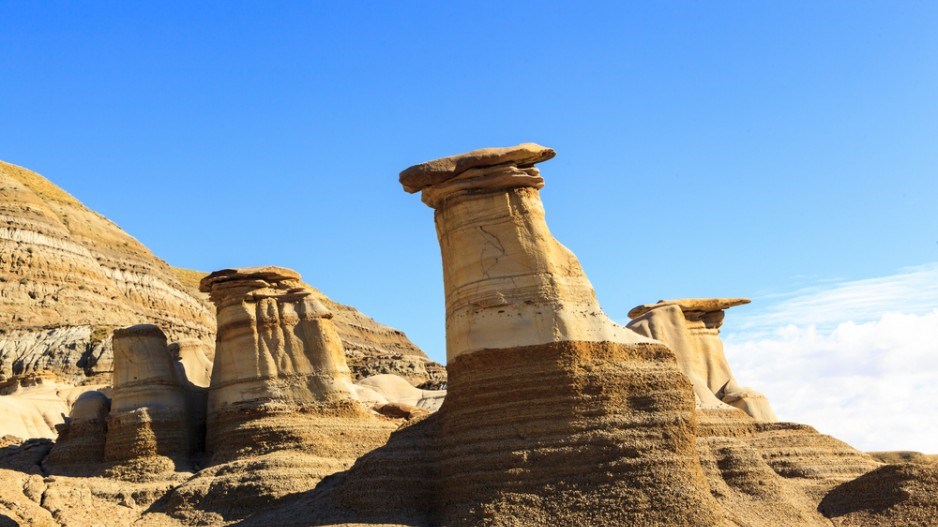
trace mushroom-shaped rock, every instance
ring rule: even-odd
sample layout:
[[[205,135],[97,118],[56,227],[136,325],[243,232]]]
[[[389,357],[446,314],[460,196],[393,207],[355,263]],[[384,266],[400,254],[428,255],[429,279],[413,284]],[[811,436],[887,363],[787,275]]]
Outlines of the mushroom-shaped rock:
[[[552,149],[526,143],[515,147],[478,150],[417,165],[401,172],[400,181],[407,192],[422,192],[422,201],[432,207],[442,255],[446,310],[448,387],[446,401],[425,427],[440,425],[439,443],[433,445],[440,481],[434,502],[447,505],[428,523],[447,525],[517,524],[676,525],[718,525],[714,502],[699,471],[694,444],[694,393],[666,346],[613,323],[603,312],[577,257],[550,234],[539,192],[545,182],[535,164],[555,156]]]
[[[775,421],[776,417],[767,399],[761,394],[750,389],[739,386],[734,378],[724,352],[723,344],[719,335],[727,308],[750,303],[748,298],[703,298],[693,299],[661,300],[657,303],[640,305],[629,311],[629,315],[633,320],[627,326],[639,334],[659,340],[667,344],[674,352],[681,370],[690,378],[700,405],[705,408],[718,408],[727,404],[740,409],[759,421]]]
[[[345,465],[349,455],[383,444],[394,425],[380,420],[358,400],[341,341],[333,325],[332,314],[303,284],[298,273],[278,266],[218,270],[202,280],[201,287],[216,305],[218,329],[214,365],[208,398],[207,447],[215,464],[278,450],[301,449],[310,456],[317,455],[316,464],[306,467],[309,477],[322,477]],[[324,464],[322,460],[341,458],[341,462]]]
[[[458,155],[441,158],[413,166],[400,173],[400,181],[407,192],[414,193],[464,175],[472,169],[488,169],[494,167],[529,167],[539,162],[548,160],[555,156],[555,150],[533,143],[525,143],[512,147],[490,148],[480,149]]]
[[[637,343],[650,341],[613,323],[600,308],[591,285],[575,255],[557,241],[548,230],[544,210],[538,191],[543,185],[543,179],[533,164],[554,157],[554,150],[530,142],[514,147],[484,149],[420,164],[402,171],[400,179],[406,191],[422,190],[422,200],[435,209],[435,221],[442,254],[446,301],[447,357],[449,362],[463,354],[481,350],[566,341]]]

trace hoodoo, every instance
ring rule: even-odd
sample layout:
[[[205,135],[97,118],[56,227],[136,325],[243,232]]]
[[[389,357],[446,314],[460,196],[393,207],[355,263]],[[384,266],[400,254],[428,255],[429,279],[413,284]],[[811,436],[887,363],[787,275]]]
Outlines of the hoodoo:
[[[184,460],[193,452],[193,439],[190,427],[187,396],[179,378],[163,332],[155,325],[142,324],[116,330],[113,337],[114,359],[113,388],[105,451],[105,462],[123,462],[138,459],[149,459],[154,463],[161,463],[160,458]]]
[[[218,270],[202,280],[201,291],[208,293],[217,307],[218,331],[214,366],[208,399],[208,427],[207,446],[216,461],[236,457],[239,450],[255,451],[259,431],[247,424],[259,417],[293,412],[314,407],[344,414],[360,412],[341,342],[332,323],[332,314],[301,285],[299,273],[278,266]]]
[[[402,172],[399,180],[408,192],[422,191],[422,201],[435,209],[435,224],[442,254],[446,304],[447,360],[452,361],[461,355],[481,350],[543,344],[562,341],[638,343],[651,341],[611,322],[600,308],[591,285],[574,254],[556,240],[548,230],[539,191],[545,183],[534,164],[554,157],[554,150],[527,142],[515,147],[482,149],[417,165]]]
[[[750,303],[748,298],[712,298],[708,299],[692,299],[662,300],[655,304],[640,305],[629,311],[629,317],[634,319],[626,326],[639,334],[661,341],[668,345],[675,354],[680,368],[693,383],[698,402],[704,408],[719,408],[725,404],[738,408],[760,421],[777,421],[775,414],[765,396],[749,388],[740,386],[735,379],[727,360],[719,333],[727,308]]]
[[[72,407],[66,420],[57,427],[59,434],[56,442],[45,461],[46,468],[57,474],[91,475],[99,469],[99,464],[103,462],[106,441],[107,423],[110,401],[102,392],[91,390],[81,395]]]
[[[332,313],[305,288],[297,272],[277,266],[219,270],[202,279],[200,287],[216,305],[218,326],[214,364],[208,396],[206,449],[213,465],[177,492],[195,494],[214,503],[224,503],[224,513],[236,515],[284,494],[314,487],[321,478],[350,467],[357,457],[385,443],[397,423],[381,418],[359,401],[340,339],[333,324]]]
[[[423,201],[435,209],[435,221],[442,254],[446,304],[449,391],[439,417],[442,422],[440,454],[441,490],[439,521],[445,525],[572,524],[713,525],[720,519],[695,456],[694,393],[667,346],[612,323],[600,309],[593,290],[575,255],[554,239],[547,227],[539,190],[545,182],[534,164],[554,157],[552,149],[529,143],[507,148],[483,149],[414,166],[401,173],[400,181],[408,192],[421,191]]]

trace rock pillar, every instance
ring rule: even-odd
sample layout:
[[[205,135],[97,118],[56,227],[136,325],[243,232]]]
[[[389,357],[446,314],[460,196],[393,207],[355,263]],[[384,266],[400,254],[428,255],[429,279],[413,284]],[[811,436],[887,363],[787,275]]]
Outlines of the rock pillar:
[[[319,456],[309,474],[320,477],[350,465],[349,456],[383,444],[391,427],[377,421],[365,407],[358,402],[342,343],[335,330],[331,313],[300,280],[300,274],[278,266],[217,270],[202,280],[200,287],[216,305],[218,326],[214,365],[208,396],[207,427],[207,449],[215,463],[281,450],[300,449]]]
[[[674,352],[681,369],[690,379],[694,386],[698,402],[704,408],[720,408],[724,403],[740,409],[759,421],[776,421],[776,417],[767,399],[761,394],[751,389],[740,386],[734,378],[724,352],[723,344],[718,334],[728,308],[749,303],[749,298],[710,298],[697,299],[662,300],[655,304],[646,304],[635,307],[628,313],[632,321],[626,326],[639,334],[665,342]]]
[[[116,330],[113,337],[114,358],[113,389],[105,450],[105,461],[118,463],[137,459],[148,460],[156,465],[167,465],[160,459],[185,460],[192,452],[192,441],[187,409],[188,405],[186,394],[177,376],[174,361],[169,351],[164,333],[156,325],[142,324]]]
[[[99,469],[104,457],[110,400],[100,391],[88,391],[78,397],[64,423],[57,427],[59,434],[51,451],[43,464],[53,473],[66,475],[89,476]]]
[[[446,525],[588,524],[601,525],[712,525],[720,520],[696,459],[694,396],[667,346],[612,323],[600,309],[591,286],[576,257],[551,236],[538,191],[545,183],[534,164],[554,157],[554,150],[531,143],[514,147],[485,149],[416,165],[402,172],[400,180],[406,192],[422,192],[422,200],[433,209],[442,256],[446,304],[448,395],[440,411],[440,508],[435,522]]]

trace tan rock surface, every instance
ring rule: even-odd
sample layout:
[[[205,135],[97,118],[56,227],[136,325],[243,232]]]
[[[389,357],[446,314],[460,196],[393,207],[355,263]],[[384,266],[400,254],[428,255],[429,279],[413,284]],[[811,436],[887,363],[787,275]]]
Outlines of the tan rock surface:
[[[429,186],[441,184],[450,179],[456,178],[467,171],[480,167],[490,167],[502,165],[510,165],[525,167],[550,159],[556,155],[552,149],[533,143],[525,143],[512,147],[480,149],[458,155],[441,158],[416,165],[401,172],[400,181],[406,191],[412,193],[424,190]]]
[[[865,527],[930,526],[938,524],[938,465],[899,464],[885,466],[839,486],[828,494],[820,504],[819,510],[832,520],[834,527],[861,526]]]
[[[721,408],[728,405],[741,409],[754,418],[763,421],[773,421],[777,419],[767,399],[759,392],[740,386],[734,378],[724,352],[723,344],[718,334],[725,316],[725,309],[749,303],[746,298],[712,298],[699,299],[662,300],[655,304],[647,304],[635,307],[628,313],[632,320],[627,327],[641,335],[659,340],[671,348],[681,369],[690,379],[694,387],[698,404],[705,408]]]
[[[38,438],[54,438],[56,434],[56,426],[62,424],[72,405],[84,393],[99,387],[94,385],[75,387],[56,375],[43,372],[30,374],[10,381],[0,396],[0,427],[4,436],[14,436],[21,439]]]
[[[465,525],[628,524],[632,525],[719,524],[720,516],[695,458],[693,393],[666,346],[612,323],[604,314],[576,257],[550,235],[537,190],[544,182],[531,164],[554,155],[551,150],[537,147],[543,155],[514,160],[472,153],[422,164],[400,175],[406,190],[422,189],[424,202],[433,207],[443,260],[447,319],[448,393],[441,410],[433,417],[411,426],[406,437],[430,427],[428,459],[416,463],[440,483],[430,485],[432,496],[421,498],[444,506],[428,511],[420,524]],[[387,472],[408,481],[414,479],[383,463],[398,457],[400,440],[393,437],[387,446],[370,454],[349,473],[349,486]],[[371,518],[366,496],[349,496],[341,503],[345,510],[364,510],[367,522],[381,523],[382,518]],[[419,511],[421,506],[395,495],[386,500]],[[443,176],[415,183],[411,175],[438,175]],[[686,489],[679,497],[674,488]]]
[[[439,184],[421,187],[423,198],[436,208],[435,219],[442,255],[446,301],[447,357],[449,364],[462,354],[481,350],[568,341],[633,343],[652,342],[611,322],[598,305],[593,289],[575,256],[549,233],[537,189],[544,184],[536,168],[511,164],[489,167],[479,164],[490,158],[471,153],[417,165],[400,174],[405,188],[419,188],[409,175],[420,166],[459,166],[462,159],[473,159],[472,168],[465,172],[447,175]],[[522,145],[516,148],[527,155],[521,159],[528,164],[553,157],[553,150]],[[495,170],[499,183],[491,184],[489,169]],[[495,156],[493,162],[505,162],[503,157]],[[497,152],[514,151],[510,149],[491,149]]]
[[[207,348],[202,341],[195,339],[185,339],[181,341],[169,344],[168,350],[173,360],[178,378],[184,379],[196,387],[208,388],[210,383],[213,364],[209,359],[206,352]]]
[[[273,267],[218,270],[202,280],[201,290],[208,293],[216,305],[219,330],[208,408],[210,426],[223,413],[230,413],[267,404],[301,404],[355,399],[355,394],[342,345],[332,322],[332,313],[320,302],[311,298],[311,292],[303,287],[296,272],[288,269]]]
[[[868,455],[878,461],[889,464],[893,464],[910,463],[926,465],[938,465],[938,455],[930,455],[919,452],[911,451],[878,451],[876,452],[867,452]]]
[[[58,434],[55,444],[43,464],[51,473],[71,475],[89,476],[98,472],[105,456],[108,416],[110,412],[110,399],[100,391],[89,391],[82,394],[72,406],[70,414],[63,424],[58,425]]]
[[[214,326],[210,309],[186,290],[169,266],[112,222],[85,207],[71,196],[39,175],[17,166],[0,162],[0,329],[0,367],[4,376],[48,369],[80,381],[85,373],[110,372],[110,333],[114,328],[150,321],[166,329],[174,339],[192,337],[211,342]]]
[[[314,487],[321,479],[350,467],[357,457],[385,443],[389,434],[397,427],[397,421],[380,417],[359,400],[330,311],[305,288],[295,271],[274,267],[221,270],[202,279],[201,287],[217,306],[218,338],[207,407],[207,444],[211,466],[177,489],[166,500],[170,516],[188,523],[208,513],[226,520],[239,518],[290,493]]]
[[[446,395],[446,390],[424,390],[416,388],[399,376],[388,374],[382,374],[365,378],[357,383],[357,395],[360,400],[366,401],[370,404],[376,404],[398,403],[418,407],[433,412],[437,411],[442,404]]]
[[[214,308],[197,289],[203,273],[170,267],[118,226],[90,209],[40,175],[12,164],[0,162],[0,345],[0,375],[7,377],[45,369],[68,377],[75,383],[84,382],[85,376],[111,372],[111,333],[115,328],[148,322],[160,326],[172,342],[196,337],[207,345],[207,357],[212,356],[214,336]],[[378,323],[352,307],[333,302],[317,290],[314,294],[336,314],[338,331],[345,343],[353,369],[363,371],[359,377],[380,373],[397,373],[415,384],[445,382],[445,370],[433,362],[400,331]]]
[[[186,463],[195,449],[194,428],[188,412],[190,405],[187,399],[184,380],[180,379],[174,359],[169,350],[165,334],[155,325],[144,324],[116,330],[114,334],[114,360],[113,387],[107,429],[104,461],[119,463],[140,459],[151,472],[161,469],[175,470],[176,462]]]
[[[429,188],[444,257],[448,328],[460,336],[449,341],[449,391],[440,411],[427,415],[403,402],[387,402],[384,417],[368,409],[379,390],[413,398],[416,390],[386,376],[353,384],[329,310],[290,272],[273,268],[225,272],[206,282],[219,311],[218,351],[213,376],[216,462],[194,474],[164,471],[147,478],[41,476],[40,463],[52,445],[38,441],[0,448],[0,513],[27,525],[174,527],[185,526],[445,526],[588,525],[767,527],[854,525],[888,526],[931,525],[938,516],[938,479],[933,465],[887,465],[805,425],[759,421],[732,407],[696,407],[693,386],[669,347],[610,323],[600,310],[574,255],[558,250],[543,221],[533,167],[506,163],[492,171],[478,163]],[[686,330],[689,317],[712,352],[723,311],[733,299],[684,300],[650,309],[638,317],[670,312],[666,323]],[[498,258],[479,257],[493,243],[488,236],[461,235],[469,246],[448,245],[449,231],[465,228],[494,234],[503,251]],[[75,421],[101,416],[100,400],[72,406]],[[469,267],[483,264],[477,292],[468,287]],[[508,293],[494,313],[488,300],[502,289]],[[182,360],[152,370],[189,371]],[[520,268],[520,283],[502,280]],[[523,311],[534,304],[541,312]]]

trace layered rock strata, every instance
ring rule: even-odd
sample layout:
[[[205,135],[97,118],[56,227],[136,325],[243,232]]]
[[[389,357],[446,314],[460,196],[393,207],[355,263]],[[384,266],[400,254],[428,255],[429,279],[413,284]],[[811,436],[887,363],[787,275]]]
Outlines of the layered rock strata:
[[[85,382],[87,376],[109,376],[112,369],[111,333],[114,329],[144,322],[160,325],[171,341],[197,338],[207,345],[207,355],[211,358],[215,326],[213,305],[198,291],[198,283],[205,273],[170,267],[117,225],[86,207],[40,175],[12,164],[0,162],[0,349],[0,380],[44,369],[66,377],[74,383]],[[344,343],[350,364],[359,378],[380,373],[398,374],[414,384],[437,386],[445,383],[445,369],[433,362],[400,331],[377,322],[352,307],[335,302],[313,289],[315,296],[335,313],[337,330]]]
[[[440,412],[439,502],[444,504],[435,520],[445,525],[570,524],[713,525],[721,520],[714,500],[709,494],[696,455],[693,391],[666,346],[613,323],[604,314],[576,257],[550,235],[538,191],[544,182],[534,164],[554,156],[554,151],[531,143],[515,147],[480,150],[411,167],[401,173],[401,184],[410,192],[422,191],[422,200],[435,209],[435,221],[442,254],[446,300],[448,396]]]
[[[168,330],[173,340],[188,337],[211,342],[214,326],[210,309],[181,284],[170,267],[112,222],[85,207],[71,196],[39,175],[14,165],[0,162],[0,327],[0,375],[22,375],[35,370],[48,370],[80,380],[87,374],[111,371],[110,333],[113,329],[144,321],[154,323]]]
[[[214,367],[208,400],[208,451],[235,450],[255,444],[255,440],[246,436],[241,442],[233,434],[242,428],[243,422],[252,418],[252,413],[287,407],[291,410],[308,405],[353,402],[355,392],[341,343],[331,322],[331,314],[322,303],[310,298],[311,292],[301,286],[299,273],[275,266],[243,269],[227,269],[213,273],[202,280],[202,291],[209,293],[217,308],[218,334]]]
[[[90,475],[98,471],[104,460],[107,432],[107,423],[110,406],[110,400],[100,391],[89,391],[80,396],[72,407],[68,417],[63,424],[58,425],[59,433],[55,444],[44,462],[47,469],[55,474]]]
[[[189,404],[184,379],[180,379],[177,366],[169,350],[165,334],[156,325],[143,324],[116,330],[114,334],[114,364],[113,385],[104,456],[106,462],[118,463],[147,458],[153,466],[175,467],[162,459],[185,463],[195,448],[193,424],[189,415]]]
[[[697,411],[697,449],[712,495],[719,501],[725,517],[734,525],[754,525],[769,527],[785,527],[796,525],[827,527],[831,524],[817,508],[826,495],[839,485],[852,480],[880,466],[872,458],[837,439],[819,433],[810,426],[793,423],[757,421],[736,409],[703,408]]]
[[[199,496],[198,500],[213,504],[219,496],[238,496],[212,510],[227,517],[239,515],[270,500],[301,488],[310,488],[324,477],[347,468],[361,455],[385,443],[397,423],[380,417],[360,401],[330,311],[303,285],[296,271],[275,267],[218,270],[202,280],[201,287],[217,306],[218,332],[214,365],[208,396],[206,446],[212,466],[174,494],[173,504],[186,502],[185,496]]]
[[[719,408],[726,404],[740,409],[759,421],[777,421],[776,417],[766,397],[760,393],[738,384],[734,377],[724,352],[723,344],[719,336],[727,308],[750,303],[748,298],[712,298],[707,299],[692,299],[662,300],[655,304],[647,304],[634,307],[628,314],[632,320],[626,327],[644,336],[656,339],[668,345],[675,355],[681,369],[693,383],[698,403],[704,408]]]

